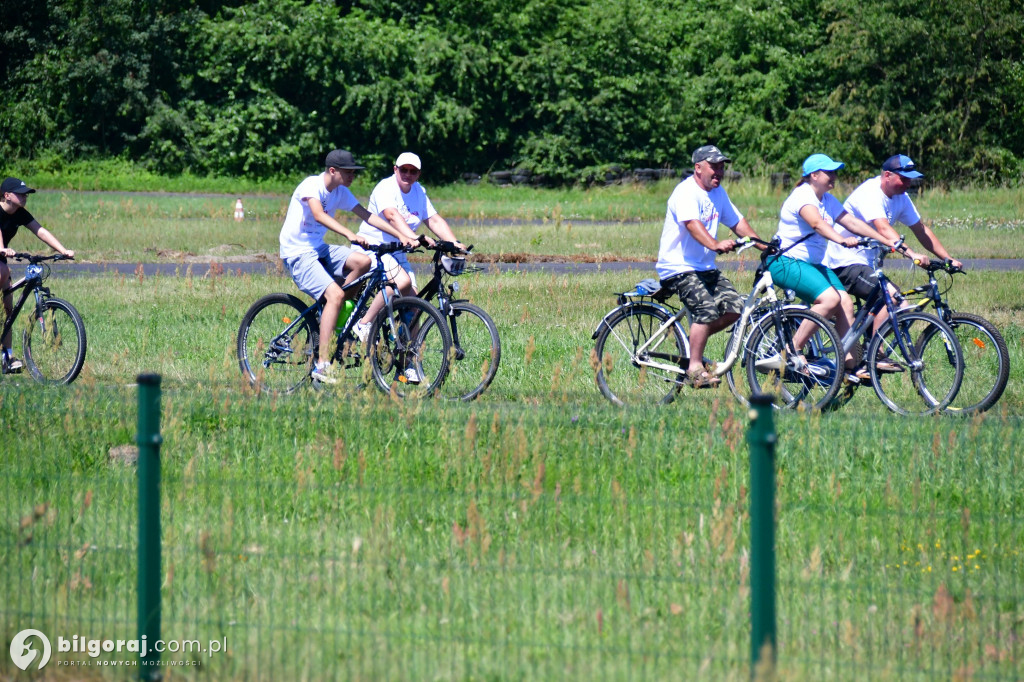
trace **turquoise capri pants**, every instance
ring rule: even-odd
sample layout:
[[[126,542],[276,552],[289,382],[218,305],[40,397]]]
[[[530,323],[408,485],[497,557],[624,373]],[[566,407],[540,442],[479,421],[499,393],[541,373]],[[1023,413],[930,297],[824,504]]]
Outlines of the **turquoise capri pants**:
[[[826,289],[833,288],[840,292],[846,290],[839,279],[832,270],[822,264],[814,264],[783,255],[767,257],[768,269],[772,276],[776,286],[787,289],[792,289],[804,302],[813,303]]]

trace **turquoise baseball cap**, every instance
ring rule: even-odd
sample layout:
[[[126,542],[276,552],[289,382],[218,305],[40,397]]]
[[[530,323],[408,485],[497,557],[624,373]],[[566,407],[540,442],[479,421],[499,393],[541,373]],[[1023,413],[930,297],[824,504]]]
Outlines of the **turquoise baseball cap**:
[[[839,170],[845,167],[844,162],[835,161],[825,154],[817,153],[810,156],[803,162],[802,171],[802,175],[805,177],[816,171],[834,171]]]

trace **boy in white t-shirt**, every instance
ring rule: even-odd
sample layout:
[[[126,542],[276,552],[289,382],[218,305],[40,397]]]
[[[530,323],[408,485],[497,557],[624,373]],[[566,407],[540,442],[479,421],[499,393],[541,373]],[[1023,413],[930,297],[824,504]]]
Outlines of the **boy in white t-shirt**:
[[[338,315],[346,294],[335,278],[344,278],[344,285],[349,283],[368,271],[372,260],[364,253],[356,253],[348,247],[324,243],[324,237],[329,229],[354,243],[366,243],[364,239],[350,231],[334,218],[334,212],[340,209],[350,211],[360,218],[387,232],[392,232],[393,228],[361,205],[349,189],[356,171],[364,167],[355,164],[351,153],[345,150],[333,150],[326,156],[324,172],[307,178],[293,191],[279,238],[280,246],[279,255],[298,288],[323,304],[320,322],[320,345],[318,359],[312,372],[313,378],[330,385],[338,381],[331,369],[331,348]]]
[[[371,194],[368,206],[369,212],[385,220],[394,229],[384,232],[365,218],[357,235],[371,245],[399,241],[398,234],[410,240],[417,240],[416,230],[424,223],[440,240],[453,242],[461,248],[447,222],[434,208],[423,187],[418,181],[422,167],[421,159],[413,152],[403,152],[397,158],[393,167],[393,174],[380,181]],[[386,254],[383,259],[391,280],[403,295],[413,295],[417,293],[411,266],[405,253]],[[361,340],[365,340],[370,324],[383,305],[383,297],[379,294],[355,327],[355,332]],[[427,238],[428,243],[433,244],[433,240]],[[363,252],[357,246],[356,251]]]
[[[715,145],[704,145],[693,152],[694,174],[678,184],[668,201],[656,268],[663,287],[675,292],[691,314],[690,353],[687,382],[696,389],[717,386],[721,380],[707,372],[703,364],[703,352],[710,336],[733,324],[742,310],[743,300],[727,277],[716,268],[715,259],[718,253],[726,253],[737,248],[735,239],[717,240],[719,223],[725,224],[739,236],[758,237],[750,225],[731,202],[720,184],[728,158]]]

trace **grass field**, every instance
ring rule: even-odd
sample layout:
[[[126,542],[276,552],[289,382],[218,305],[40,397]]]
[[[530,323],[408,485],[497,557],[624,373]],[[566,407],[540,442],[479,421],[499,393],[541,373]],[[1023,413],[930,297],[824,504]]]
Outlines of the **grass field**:
[[[196,262],[273,259],[278,251],[278,236],[289,196],[290,187],[273,194],[245,195],[246,220],[240,223],[232,220],[236,195],[183,196],[49,191],[32,195],[28,208],[85,261],[152,262]],[[443,215],[456,221],[456,233],[465,244],[476,244],[476,252],[505,259],[551,257],[606,261],[621,260],[653,262],[656,257],[666,201],[674,185],[667,180],[651,186],[624,185],[598,188],[554,190],[456,185],[432,188],[426,180],[434,204]],[[924,190],[915,203],[949,251],[959,258],[1024,258],[1024,193],[1019,189]],[[763,180],[749,180],[729,185],[730,196],[763,239],[775,234],[778,210],[786,195]],[[362,177],[352,189],[365,203],[373,183]],[[359,224],[350,213],[338,217],[353,230]],[[841,186],[834,194],[843,199],[853,186]]]
[[[490,272],[462,278],[466,294],[492,314],[502,332],[502,366],[492,388],[473,405],[393,400],[372,390],[353,393],[309,390],[281,399],[253,395],[242,382],[233,351],[236,328],[248,305],[266,292],[292,290],[284,276],[235,274],[210,277],[97,276],[50,279],[55,294],[73,302],[86,318],[90,350],[84,375],[70,388],[47,391],[9,376],[0,381],[0,583],[0,627],[6,642],[24,626],[103,637],[131,637],[134,632],[135,472],[116,458],[135,437],[135,375],[152,370],[163,375],[164,636],[229,640],[227,656],[200,656],[203,668],[174,669],[174,676],[224,679],[507,680],[747,679],[749,654],[746,413],[726,390],[686,392],[672,406],[616,410],[597,392],[590,363],[591,333],[620,292],[650,271],[569,276]],[[1014,371],[998,410],[975,419],[897,419],[867,389],[833,415],[778,413],[779,662],[781,679],[1016,679],[1023,673],[1018,628],[1024,617],[1020,472],[1024,452],[1021,301],[1024,273],[976,272],[953,291],[954,306],[984,315],[1000,326],[1010,346]],[[734,278],[740,290],[750,285],[750,271]],[[110,247],[132,240],[127,226]],[[4,656],[0,676],[14,675]],[[119,673],[93,668],[96,678]]]

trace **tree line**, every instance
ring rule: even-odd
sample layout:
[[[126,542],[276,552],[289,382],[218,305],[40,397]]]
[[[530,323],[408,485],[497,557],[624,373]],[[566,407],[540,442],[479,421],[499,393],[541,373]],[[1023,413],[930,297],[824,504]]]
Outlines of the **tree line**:
[[[6,94],[0,108],[0,152],[6,160],[52,163],[122,156],[162,173],[282,178],[311,171],[332,147],[347,147],[374,169],[384,169],[398,152],[410,148],[424,157],[434,179],[455,179],[462,173],[518,167],[556,183],[575,182],[608,166],[663,168],[688,166],[690,150],[707,142],[717,143],[748,173],[795,172],[804,156],[821,150],[861,171],[874,169],[891,153],[908,153],[934,181],[1019,181],[1024,167],[1024,8],[1018,0],[742,0],[724,4],[693,0],[235,0],[6,0],[0,47]]]

